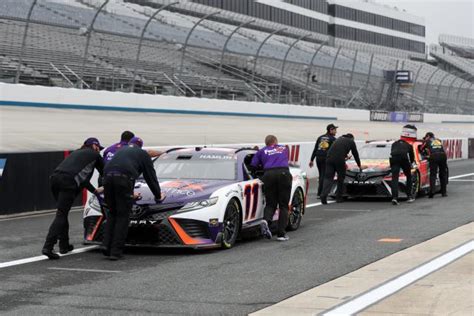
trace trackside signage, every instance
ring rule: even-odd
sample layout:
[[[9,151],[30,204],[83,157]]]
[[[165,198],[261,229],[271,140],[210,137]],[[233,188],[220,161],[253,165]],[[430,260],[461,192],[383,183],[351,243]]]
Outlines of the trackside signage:
[[[447,155],[448,159],[462,159],[463,157],[463,139],[447,139],[443,140],[443,146]]]

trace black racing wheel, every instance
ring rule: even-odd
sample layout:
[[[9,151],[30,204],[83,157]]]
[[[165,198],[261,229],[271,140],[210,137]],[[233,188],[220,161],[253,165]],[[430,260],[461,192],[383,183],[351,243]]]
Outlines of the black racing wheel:
[[[227,206],[224,217],[222,235],[222,241],[221,246],[225,249],[229,249],[233,247],[237,239],[240,230],[241,222],[241,215],[238,203],[235,199],[232,199]]]
[[[298,229],[300,225],[304,210],[304,197],[303,193],[301,189],[297,189],[294,194],[291,204],[291,207],[289,215],[288,222],[287,230],[289,231],[293,231]]]

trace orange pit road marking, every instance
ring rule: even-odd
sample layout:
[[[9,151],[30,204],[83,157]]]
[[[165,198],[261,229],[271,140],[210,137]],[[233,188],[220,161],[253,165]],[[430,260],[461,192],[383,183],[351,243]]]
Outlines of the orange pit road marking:
[[[383,239],[379,239],[378,242],[393,243],[398,243],[402,241],[404,239],[394,238],[381,238]]]

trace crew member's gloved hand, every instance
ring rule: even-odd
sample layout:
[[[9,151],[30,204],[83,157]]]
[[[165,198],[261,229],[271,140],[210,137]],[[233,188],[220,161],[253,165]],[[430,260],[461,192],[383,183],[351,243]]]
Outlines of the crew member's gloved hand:
[[[314,163],[312,160],[309,164],[309,166],[311,169],[314,165]]]
[[[413,169],[416,169],[417,167],[416,161],[415,163],[414,161],[411,165],[412,170]]]
[[[98,187],[94,192],[94,194],[98,195],[103,193],[104,191],[104,187]]]

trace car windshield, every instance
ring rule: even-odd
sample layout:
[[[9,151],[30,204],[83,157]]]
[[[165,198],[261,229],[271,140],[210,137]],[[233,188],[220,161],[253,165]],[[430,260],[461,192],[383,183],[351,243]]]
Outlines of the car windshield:
[[[196,179],[219,180],[236,180],[236,160],[165,160],[157,159],[154,164],[158,179]]]
[[[366,145],[359,149],[359,153],[360,159],[389,159],[391,150],[391,145],[389,144],[382,144],[380,145]]]

